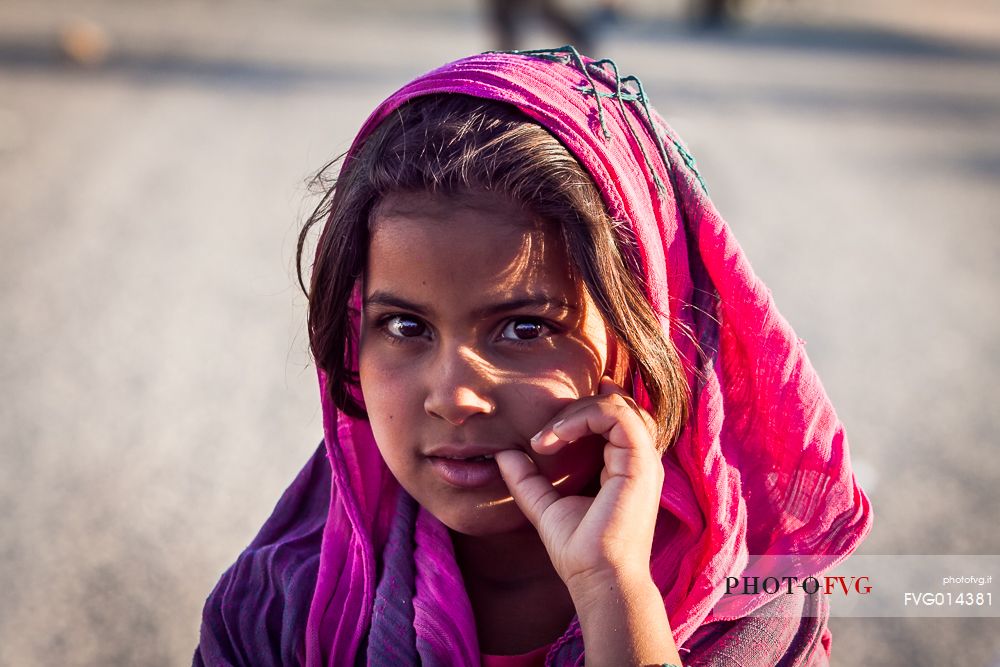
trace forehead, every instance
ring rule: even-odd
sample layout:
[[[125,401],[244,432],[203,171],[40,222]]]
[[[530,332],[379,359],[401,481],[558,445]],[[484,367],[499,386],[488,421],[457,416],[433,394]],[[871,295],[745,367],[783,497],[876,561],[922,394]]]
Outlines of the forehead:
[[[532,294],[550,296],[576,301],[577,286],[572,278],[566,253],[561,237],[553,227],[507,199],[494,195],[475,195],[458,199],[420,194],[395,194],[383,201],[373,215],[366,276],[366,291],[390,289],[425,298],[462,296],[467,301]]]

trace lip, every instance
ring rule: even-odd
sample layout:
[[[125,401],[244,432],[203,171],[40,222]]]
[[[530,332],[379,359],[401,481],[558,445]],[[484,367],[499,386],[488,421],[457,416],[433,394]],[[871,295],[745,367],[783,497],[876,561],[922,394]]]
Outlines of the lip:
[[[498,447],[494,445],[449,443],[432,448],[424,454],[435,472],[443,481],[452,486],[463,489],[475,489],[503,483],[497,463],[493,458],[497,452],[510,448]]]
[[[438,458],[456,460],[468,459],[486,456],[493,457],[498,452],[508,449],[514,449],[514,447],[500,447],[481,444],[467,444],[449,443],[432,448],[423,455],[432,458]]]
[[[464,489],[476,489],[503,482],[497,463],[493,459],[483,460],[454,459],[438,457],[429,457],[432,468],[441,479],[452,486]]]

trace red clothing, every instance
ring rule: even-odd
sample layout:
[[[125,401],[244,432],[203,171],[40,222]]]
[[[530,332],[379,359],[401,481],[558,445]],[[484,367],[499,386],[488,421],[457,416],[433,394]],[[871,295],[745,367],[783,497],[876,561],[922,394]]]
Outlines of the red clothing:
[[[551,645],[546,645],[526,653],[516,655],[504,656],[481,654],[482,667],[544,667],[545,659]]]

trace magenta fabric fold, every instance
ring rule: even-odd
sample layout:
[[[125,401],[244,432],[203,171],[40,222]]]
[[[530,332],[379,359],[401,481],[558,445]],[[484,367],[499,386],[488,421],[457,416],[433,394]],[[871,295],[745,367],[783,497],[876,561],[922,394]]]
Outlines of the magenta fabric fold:
[[[441,93],[463,94],[512,104],[560,139],[592,176],[612,217],[627,224],[636,238],[636,260],[650,301],[685,362],[692,395],[691,420],[662,460],[665,471],[660,518],[650,564],[679,646],[706,623],[742,618],[770,601],[769,595],[724,597],[725,577],[752,573],[751,554],[798,554],[804,556],[798,575],[805,576],[838,563],[851,553],[871,528],[871,506],[852,474],[845,433],[798,338],[777,310],[765,285],[756,277],[732,233],[707,196],[688,151],[664,121],[634,100],[640,89],[616,76],[612,65],[560,55],[486,53],[456,61],[416,79],[392,95],[373,112],[355,139],[355,148],[396,108],[417,96]],[[310,666],[351,664],[363,646],[371,623],[377,558],[386,541],[399,490],[379,454],[368,423],[338,412],[319,376],[331,485],[316,582],[306,626],[304,661]],[[445,526],[422,510],[416,521],[414,623],[417,639],[444,664],[479,665],[475,623]]]

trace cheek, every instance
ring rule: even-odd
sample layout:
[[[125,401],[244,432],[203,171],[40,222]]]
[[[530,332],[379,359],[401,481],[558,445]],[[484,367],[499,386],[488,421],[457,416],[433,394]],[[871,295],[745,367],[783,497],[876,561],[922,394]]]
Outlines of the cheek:
[[[412,391],[406,391],[415,384],[408,381],[403,370],[386,363],[384,356],[369,353],[362,349],[359,361],[359,378],[365,406],[376,442],[387,463],[393,458],[393,453],[399,450],[401,446],[400,434],[407,430],[407,408],[413,401]]]
[[[359,364],[358,366],[361,389],[364,396],[366,405],[370,407],[378,402],[379,394],[387,388],[384,380],[386,373],[373,357],[373,355],[365,353],[363,347],[359,357]]]
[[[540,377],[520,378],[504,389],[505,399],[502,404],[506,418],[516,422],[519,426],[518,430],[528,437],[532,436],[554,417],[561,410],[585,394],[580,391],[580,384],[568,374],[561,371]]]
[[[506,407],[505,414],[517,423],[519,432],[529,438],[555,417],[560,410],[580,398],[595,395],[604,369],[593,350],[575,342],[545,356],[544,363],[531,363],[518,369],[509,385],[503,389]]]
[[[381,405],[389,402],[402,400],[408,391],[415,385],[409,376],[413,374],[414,365],[387,343],[377,340],[367,343],[363,340],[359,352],[359,380],[367,405]]]
[[[593,348],[578,343],[571,346],[560,355],[555,364],[555,369],[548,377],[547,387],[552,394],[561,398],[575,399],[594,395],[598,389],[601,377],[605,368],[605,359]]]

